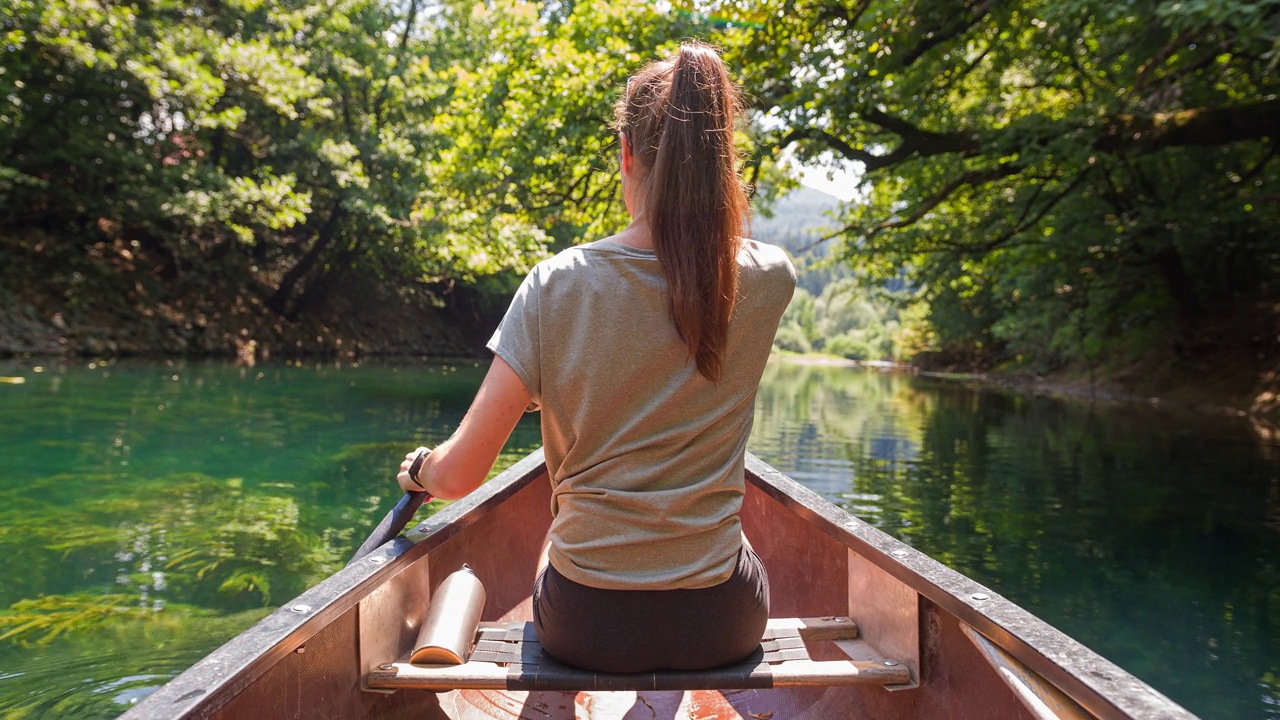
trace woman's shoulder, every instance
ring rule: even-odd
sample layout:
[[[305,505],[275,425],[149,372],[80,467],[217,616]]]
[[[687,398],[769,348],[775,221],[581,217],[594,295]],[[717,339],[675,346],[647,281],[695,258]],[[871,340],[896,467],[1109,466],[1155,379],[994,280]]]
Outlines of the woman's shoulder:
[[[637,260],[645,264],[657,261],[652,252],[621,245],[607,239],[570,246],[538,262],[527,276],[525,282],[536,286],[541,290],[559,289],[568,292],[585,284],[606,283],[618,273],[618,263],[631,265]]]
[[[554,276],[586,263],[582,245],[569,247],[539,261],[531,270],[528,277],[536,282],[544,283]]]
[[[739,252],[739,265],[742,272],[771,278],[780,283],[785,282],[794,285],[796,278],[796,271],[786,251],[780,247],[750,239],[744,239]]]

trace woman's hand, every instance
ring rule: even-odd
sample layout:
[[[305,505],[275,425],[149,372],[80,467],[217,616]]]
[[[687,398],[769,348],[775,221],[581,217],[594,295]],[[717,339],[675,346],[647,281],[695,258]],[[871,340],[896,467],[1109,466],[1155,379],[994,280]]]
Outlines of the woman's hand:
[[[425,463],[419,463],[419,467],[415,477],[410,474],[411,467],[420,454],[425,456],[430,454],[431,450],[425,447],[418,447],[413,452],[407,453],[396,478],[402,490],[406,492],[421,492],[426,490],[422,475],[422,468]]]

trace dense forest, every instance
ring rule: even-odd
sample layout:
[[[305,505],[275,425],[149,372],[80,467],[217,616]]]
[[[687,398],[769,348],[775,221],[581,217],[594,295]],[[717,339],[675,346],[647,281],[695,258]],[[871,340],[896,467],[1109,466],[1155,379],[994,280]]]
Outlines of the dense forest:
[[[17,0],[0,9],[0,340],[6,351],[211,353],[258,347],[258,352],[462,352],[504,303],[513,278],[550,251],[619,229],[623,222],[610,109],[630,72],[690,36],[720,45],[748,93],[752,117],[741,133],[744,170],[763,208],[794,187],[793,163],[846,163],[865,172],[863,196],[834,210],[820,244],[841,290],[864,299],[888,291],[902,320],[876,337],[812,326],[809,340],[844,333],[847,354],[900,354],[955,365],[1104,370],[1157,355],[1191,370],[1224,350],[1248,361],[1240,372],[1275,371],[1280,245],[1277,241],[1280,3],[1276,0],[743,0],[655,3],[398,0],[175,1]]]

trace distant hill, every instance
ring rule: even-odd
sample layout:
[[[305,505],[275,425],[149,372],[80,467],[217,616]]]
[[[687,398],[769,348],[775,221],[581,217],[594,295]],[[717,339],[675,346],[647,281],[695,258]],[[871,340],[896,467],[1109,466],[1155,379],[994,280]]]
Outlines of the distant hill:
[[[794,255],[800,254],[802,250],[824,235],[834,223],[825,213],[836,208],[841,201],[836,197],[807,187],[800,187],[777,201],[772,209],[773,217],[766,217],[758,213],[753,216],[753,237],[758,240],[784,247]],[[821,247],[816,253],[823,255],[827,250]]]

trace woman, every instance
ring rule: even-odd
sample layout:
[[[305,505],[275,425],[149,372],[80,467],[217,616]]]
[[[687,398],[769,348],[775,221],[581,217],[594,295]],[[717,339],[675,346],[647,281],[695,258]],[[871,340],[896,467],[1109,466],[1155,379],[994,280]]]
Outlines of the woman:
[[[745,543],[738,518],[744,492],[744,451],[752,423],[754,398],[781,314],[794,292],[795,272],[782,250],[741,238],[749,209],[738,171],[732,132],[740,98],[715,50],[690,42],[671,58],[650,64],[632,78],[617,109],[624,202],[634,221],[618,235],[567,250],[533,268],[488,346],[496,358],[458,432],[426,458],[415,480],[438,497],[461,497],[480,485],[523,410],[540,408],[546,462],[554,487],[547,564],[534,589],[535,624],[543,650],[565,663],[600,672],[639,672],[660,669],[703,669],[742,660],[758,646],[768,615],[767,579],[759,560]],[[420,490],[408,473],[410,453],[397,479],[405,490]]]

